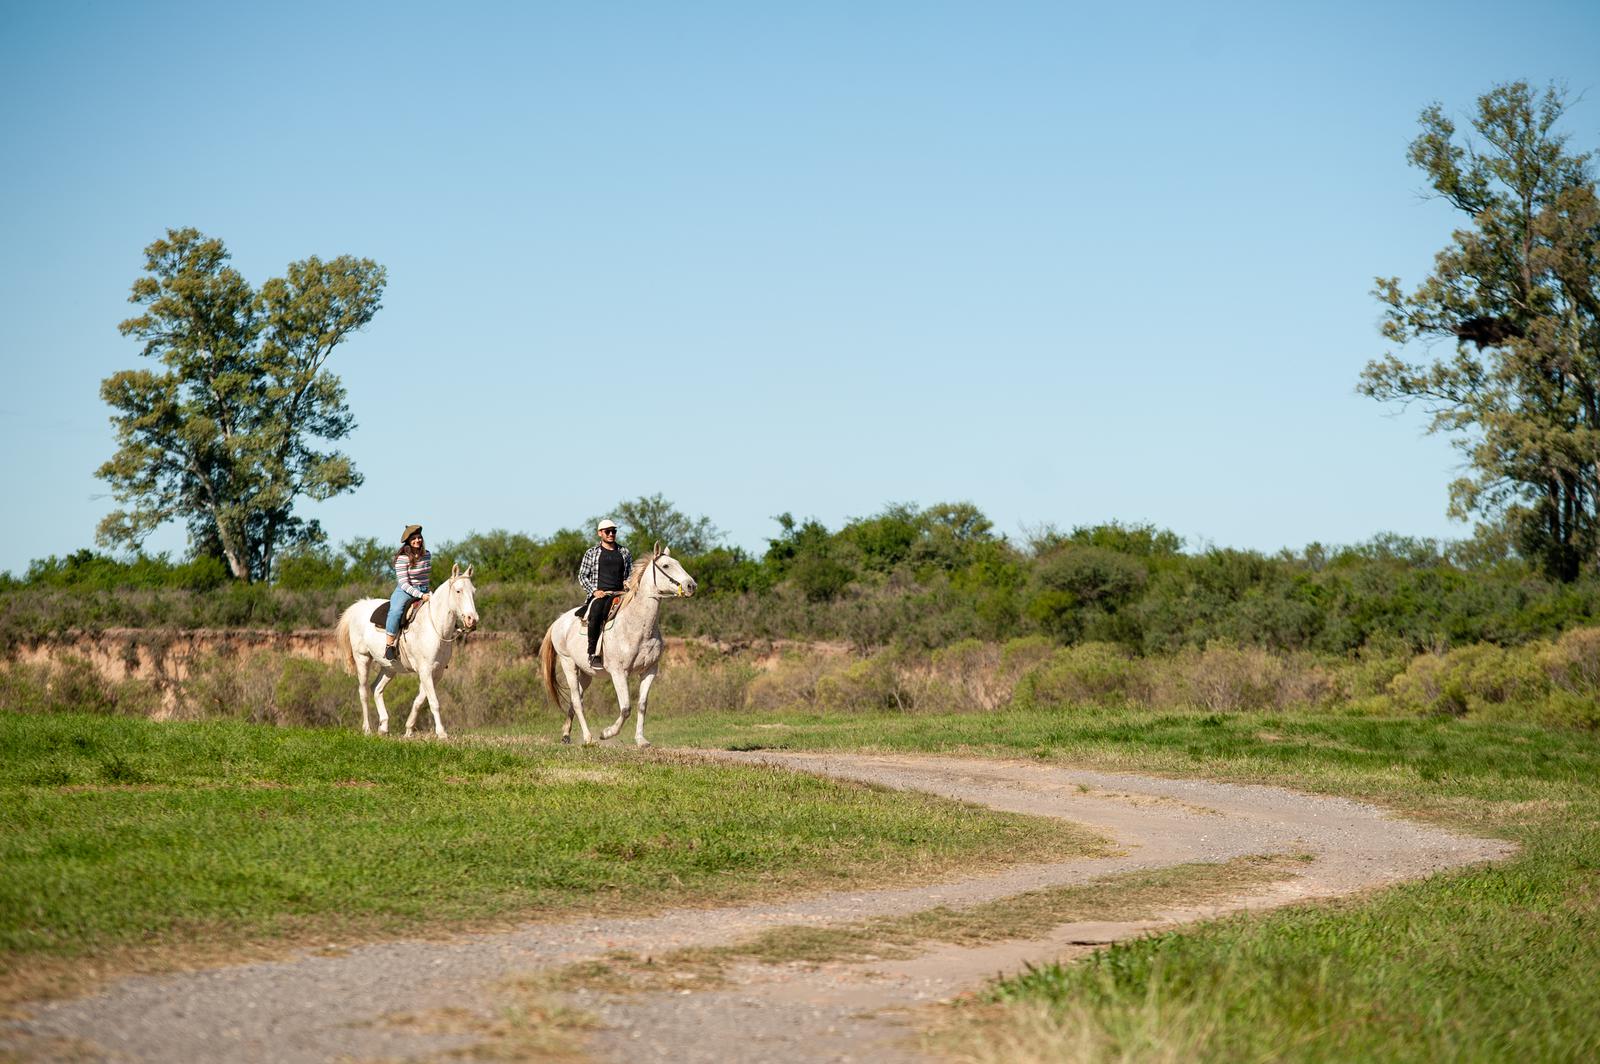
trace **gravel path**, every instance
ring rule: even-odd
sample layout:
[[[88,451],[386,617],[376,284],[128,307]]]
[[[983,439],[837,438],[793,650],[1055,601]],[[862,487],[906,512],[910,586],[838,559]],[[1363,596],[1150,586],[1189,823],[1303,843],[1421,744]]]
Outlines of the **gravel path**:
[[[505,980],[619,950],[654,956],[683,946],[727,944],[774,926],[834,924],[943,906],[960,907],[1046,887],[1084,883],[1114,873],[1257,854],[1315,854],[1294,877],[1221,904],[1171,910],[1155,920],[1069,924],[1044,939],[967,949],[937,946],[910,960],[810,966],[740,966],[729,989],[617,995],[580,991],[565,999],[603,1024],[587,1041],[596,1061],[918,1061],[905,1009],[944,999],[1002,971],[1073,955],[1109,941],[1223,913],[1346,894],[1508,855],[1512,847],[1399,819],[1366,804],[1266,787],[1100,773],[1027,763],[933,757],[706,751],[704,756],[758,763],[937,794],[1003,810],[1070,819],[1114,837],[1127,851],[1125,856],[1021,866],[996,874],[914,889],[831,893],[774,904],[551,924],[439,941],[401,941],[200,972],[125,979],[88,998],[34,1005],[25,1019],[0,1026],[0,1048],[22,1058],[133,1061],[375,1061],[426,1059],[480,1042],[483,1035],[391,1021],[400,1014],[493,1018],[505,1012]]]

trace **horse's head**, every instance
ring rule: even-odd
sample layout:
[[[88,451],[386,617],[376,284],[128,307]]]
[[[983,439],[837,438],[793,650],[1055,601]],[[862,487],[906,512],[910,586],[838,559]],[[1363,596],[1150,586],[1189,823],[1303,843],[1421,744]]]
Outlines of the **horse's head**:
[[[475,604],[475,588],[471,579],[472,565],[463,572],[458,565],[453,565],[450,577],[447,582],[450,606],[453,617],[462,630],[469,632],[474,631],[480,621]]]
[[[670,556],[669,550],[657,542],[654,547],[649,564],[650,568],[647,574],[653,596],[657,598],[674,597],[686,597],[694,594],[698,584],[676,559]]]

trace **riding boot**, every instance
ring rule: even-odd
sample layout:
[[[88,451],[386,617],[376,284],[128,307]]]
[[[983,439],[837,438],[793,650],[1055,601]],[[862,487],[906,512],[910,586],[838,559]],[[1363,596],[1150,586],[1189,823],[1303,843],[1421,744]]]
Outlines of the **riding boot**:
[[[397,642],[393,643],[387,643],[385,648],[384,655],[385,659],[389,661],[396,661],[398,656],[397,649]]]

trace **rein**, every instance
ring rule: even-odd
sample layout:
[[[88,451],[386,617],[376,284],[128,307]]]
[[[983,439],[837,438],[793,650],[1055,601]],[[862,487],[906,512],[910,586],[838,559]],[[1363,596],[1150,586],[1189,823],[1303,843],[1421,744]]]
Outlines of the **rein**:
[[[465,626],[456,607],[459,601],[459,592],[454,588],[453,578],[450,583],[451,599],[450,614],[457,619],[451,634],[447,638],[442,628],[433,618],[431,607],[429,611],[429,619],[439,634],[441,643],[454,643],[466,630]]]
[[[659,566],[659,557],[652,558],[652,569],[661,576],[666,578],[675,588],[675,593],[677,597],[685,597],[687,593],[685,591],[682,584],[674,578]]]
[[[630,605],[639,591],[643,576],[642,572],[624,594],[615,611],[605,623],[603,630],[609,632],[621,618],[624,608]],[[682,584],[661,568],[657,557],[652,557],[651,569],[673,585],[676,597],[685,597],[689,594],[684,589]],[[659,587],[659,581],[652,579],[653,586]],[[654,596],[658,601],[661,596]]]

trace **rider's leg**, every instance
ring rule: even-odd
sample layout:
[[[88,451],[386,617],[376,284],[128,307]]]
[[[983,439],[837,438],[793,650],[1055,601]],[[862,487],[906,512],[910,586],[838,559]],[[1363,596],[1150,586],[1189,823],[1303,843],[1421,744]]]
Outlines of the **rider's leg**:
[[[389,610],[386,620],[386,658],[393,660],[395,655],[388,649],[395,647],[402,618],[405,609],[411,598],[405,591],[397,587],[391,595]]]
[[[595,656],[599,639],[604,628],[609,610],[610,599],[605,597],[596,597],[589,606],[587,625],[587,647],[591,665]]]

